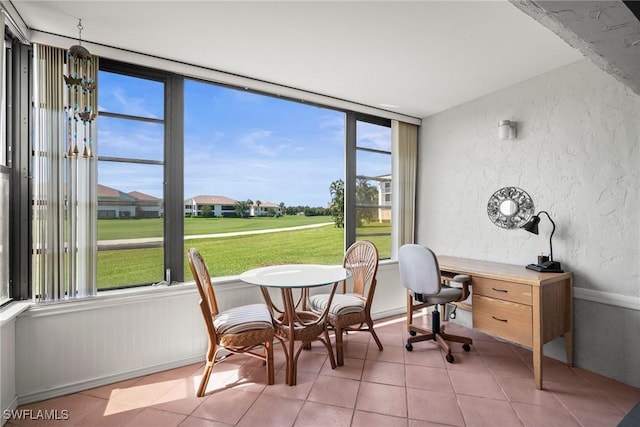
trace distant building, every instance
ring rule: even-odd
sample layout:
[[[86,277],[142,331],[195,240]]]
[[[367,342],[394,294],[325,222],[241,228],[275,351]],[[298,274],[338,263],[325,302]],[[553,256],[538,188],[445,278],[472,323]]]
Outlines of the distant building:
[[[282,215],[280,206],[274,203],[270,202],[262,202],[258,205],[259,204],[255,203],[250,207],[249,216],[271,216]]]
[[[114,218],[157,218],[163,216],[163,200],[147,194],[136,191],[126,193],[113,188],[98,184],[97,187],[98,205],[97,210],[99,219]]]
[[[378,189],[379,197],[378,206],[383,206],[386,208],[378,208],[378,218],[379,222],[391,222],[391,202],[392,196],[391,179],[391,175],[384,175],[378,177]]]
[[[230,216],[235,216],[235,205],[238,201],[224,196],[208,195],[199,195],[185,200],[185,211],[184,209],[185,216],[190,216],[195,217],[202,216],[204,206],[211,206],[211,216],[219,217]]]

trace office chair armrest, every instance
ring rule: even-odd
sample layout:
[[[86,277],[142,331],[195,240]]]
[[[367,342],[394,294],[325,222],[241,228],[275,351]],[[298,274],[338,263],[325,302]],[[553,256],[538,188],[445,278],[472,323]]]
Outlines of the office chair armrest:
[[[471,277],[468,275],[456,275],[452,277],[444,277],[443,279],[447,282],[449,286],[454,287],[462,287],[462,297],[457,301],[463,301],[467,299],[470,293],[469,286],[471,283]]]

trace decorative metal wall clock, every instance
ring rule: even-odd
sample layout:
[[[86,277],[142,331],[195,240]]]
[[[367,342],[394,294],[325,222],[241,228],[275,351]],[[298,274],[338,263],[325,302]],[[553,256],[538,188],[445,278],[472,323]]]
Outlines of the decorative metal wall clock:
[[[530,196],[522,189],[515,187],[504,187],[495,192],[490,198],[487,205],[487,212],[490,219],[494,224],[502,228],[517,228],[527,222],[534,212],[534,205]]]

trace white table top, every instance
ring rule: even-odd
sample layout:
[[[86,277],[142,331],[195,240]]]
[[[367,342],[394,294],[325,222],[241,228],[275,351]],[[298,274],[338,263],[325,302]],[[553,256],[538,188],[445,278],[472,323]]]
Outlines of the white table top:
[[[341,266],[337,265],[299,264],[287,264],[262,267],[246,271],[238,277],[243,281],[252,284],[269,287],[286,288],[316,287],[334,283],[345,279],[350,275],[349,271]]]

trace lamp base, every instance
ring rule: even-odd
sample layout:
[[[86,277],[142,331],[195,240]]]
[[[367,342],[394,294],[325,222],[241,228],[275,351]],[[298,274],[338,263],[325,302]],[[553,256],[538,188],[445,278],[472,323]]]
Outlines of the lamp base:
[[[561,263],[554,261],[548,261],[541,264],[530,264],[526,266],[526,268],[532,270],[540,272],[548,272],[561,273],[565,272],[561,268]]]

